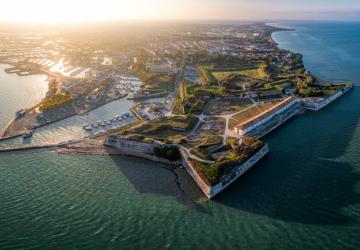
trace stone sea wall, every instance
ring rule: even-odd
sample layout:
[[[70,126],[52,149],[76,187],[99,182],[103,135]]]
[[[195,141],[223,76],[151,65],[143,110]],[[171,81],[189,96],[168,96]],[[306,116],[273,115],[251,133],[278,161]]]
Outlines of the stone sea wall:
[[[144,142],[129,140],[125,138],[117,137],[107,141],[105,145],[114,147],[119,150],[122,154],[130,156],[138,157],[150,160],[156,162],[173,165],[183,165],[186,170],[196,183],[205,195],[210,199],[217,195],[247,171],[269,152],[268,144],[266,144],[255,154],[244,163],[236,167],[228,174],[222,178],[220,182],[216,185],[212,186],[207,184],[201,177],[193,166],[189,160],[190,156],[188,152],[182,146],[176,145],[172,145],[178,147],[181,155],[182,160],[175,162],[171,162],[165,159],[157,157],[153,154],[155,148],[160,146],[169,145],[167,144],[162,144],[155,142]]]

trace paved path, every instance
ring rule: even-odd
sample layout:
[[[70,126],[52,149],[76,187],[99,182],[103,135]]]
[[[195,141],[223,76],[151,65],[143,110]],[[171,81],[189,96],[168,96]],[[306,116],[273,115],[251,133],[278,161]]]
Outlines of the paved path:
[[[242,110],[231,114],[225,115],[205,115],[204,113],[206,109],[206,105],[203,112],[203,113],[199,115],[195,115],[199,120],[197,124],[194,127],[189,134],[190,135],[194,135],[197,129],[198,129],[202,122],[204,120],[207,118],[221,118],[225,119],[225,127],[224,134],[219,136],[223,138],[223,144],[225,145],[228,137],[232,137],[239,138],[239,140],[242,136],[234,132],[233,130],[229,129],[229,121],[232,117],[256,106],[256,104],[253,100],[253,104],[246,108]]]
[[[252,105],[242,110],[231,114],[225,115],[211,115],[207,116],[203,114],[200,116],[203,118],[207,117],[210,118],[221,118],[225,119],[225,130],[223,135],[221,135],[223,138],[223,144],[226,144],[226,140],[228,136],[229,137],[241,138],[241,135],[238,134],[233,131],[234,130],[229,129],[229,120],[234,116],[241,113],[246,111],[256,106],[256,103],[253,103]],[[200,117],[199,115],[198,117]]]

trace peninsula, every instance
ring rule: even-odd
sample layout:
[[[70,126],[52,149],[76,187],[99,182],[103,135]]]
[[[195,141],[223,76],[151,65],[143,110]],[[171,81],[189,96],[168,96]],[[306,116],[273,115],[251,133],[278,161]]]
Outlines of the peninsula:
[[[101,38],[88,34],[86,39],[60,32],[43,35],[29,41],[24,36],[0,37],[0,62],[9,64],[8,72],[23,75],[41,72],[49,75],[49,90],[43,101],[34,107],[18,111],[14,119],[2,132],[3,139],[19,135],[32,136],[36,129],[67,117],[87,112],[113,100],[125,97],[136,101],[128,113],[120,114],[112,119],[84,125],[87,135],[83,140],[62,145],[57,153],[116,154],[129,155],[176,166],[183,166],[209,200],[217,195],[247,171],[269,151],[269,146],[260,139],[283,124],[297,114],[322,109],[352,88],[352,83],[329,83],[314,76],[305,68],[300,54],[278,48],[271,36],[272,32],[286,31],[259,23],[247,23],[240,25],[179,25],[175,27],[157,27],[157,33],[146,30],[134,31],[121,38],[108,31]],[[121,127],[109,127],[120,120],[131,116],[137,117],[137,121]],[[10,40],[12,46],[4,46]],[[104,132],[97,131],[100,126]]]

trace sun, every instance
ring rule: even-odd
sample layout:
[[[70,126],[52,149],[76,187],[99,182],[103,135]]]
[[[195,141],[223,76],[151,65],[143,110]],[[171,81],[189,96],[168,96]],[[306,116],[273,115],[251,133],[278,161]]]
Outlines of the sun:
[[[143,0],[137,1],[111,0],[14,0],[10,1],[4,1],[4,2],[0,11],[0,21],[30,22],[53,23],[66,23],[88,21],[124,19],[134,19],[143,18],[147,13],[149,5],[148,1]]]
[[[205,0],[120,0],[5,0],[1,2],[0,15],[0,21],[13,22],[60,23],[86,22],[90,21],[135,20],[158,20],[181,19],[197,18],[201,17],[206,9]]]

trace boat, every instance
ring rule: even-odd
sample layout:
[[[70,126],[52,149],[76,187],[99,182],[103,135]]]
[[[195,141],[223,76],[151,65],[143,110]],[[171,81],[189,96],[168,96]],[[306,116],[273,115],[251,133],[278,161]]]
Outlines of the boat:
[[[29,138],[33,136],[33,131],[31,130],[26,131],[23,135],[23,139]]]
[[[93,129],[92,126],[88,125],[84,127],[85,130],[90,131]]]

